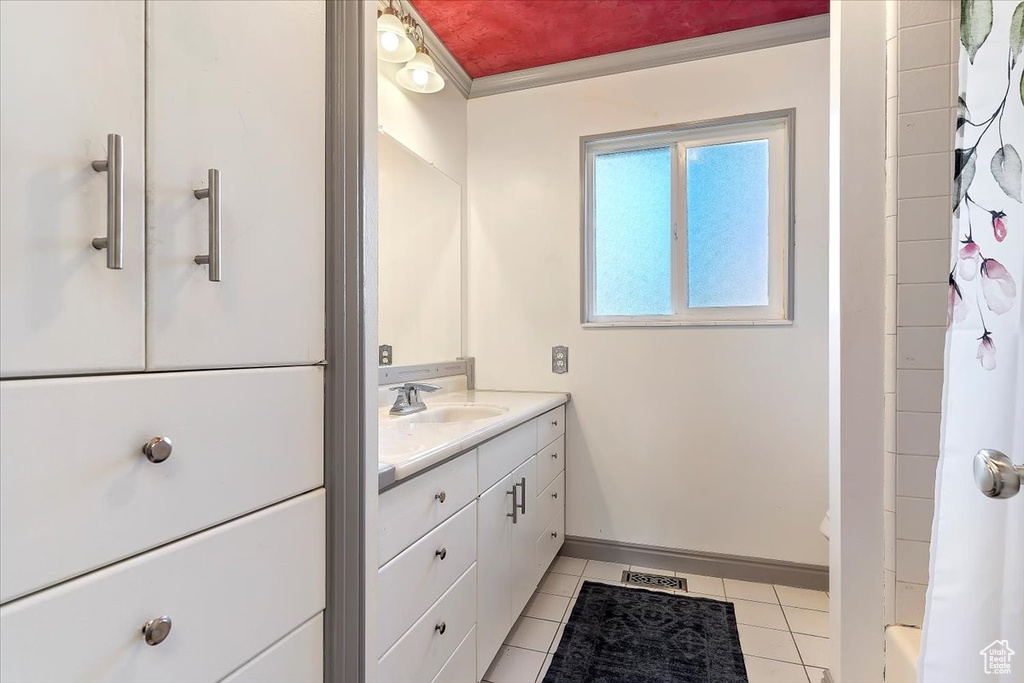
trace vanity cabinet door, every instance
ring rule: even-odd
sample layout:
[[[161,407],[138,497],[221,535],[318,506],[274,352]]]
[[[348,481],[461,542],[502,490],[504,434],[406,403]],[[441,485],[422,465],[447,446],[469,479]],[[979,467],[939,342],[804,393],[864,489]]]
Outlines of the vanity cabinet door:
[[[118,2],[0,2],[0,279],[0,376],[10,377],[142,370],[145,351],[144,245],[145,5],[141,0]],[[115,156],[113,173],[95,171],[91,162],[107,159],[109,134],[120,134],[120,164]],[[94,238],[106,238],[110,234],[124,238],[110,250],[93,248]],[[110,190],[113,208],[107,210]],[[108,264],[108,254],[119,258]]]
[[[512,475],[507,475],[480,495],[478,507],[478,534],[477,557],[478,584],[477,613],[477,680],[481,679],[501,646],[513,623],[514,614],[512,608],[513,563],[512,558],[513,541],[512,498]]]
[[[149,213],[147,261],[147,368],[164,369],[310,364],[324,359],[325,165],[325,3],[314,0],[257,3],[222,0],[202,2],[154,2],[148,4],[147,106]],[[211,238],[219,224],[219,250]],[[195,256],[206,256],[211,263],[195,263]],[[219,174],[211,188],[212,168]]]
[[[538,522],[540,509],[537,503],[537,457],[533,456],[513,472],[511,482],[519,487],[516,497],[521,506],[520,512],[512,530],[512,579],[511,604],[512,613],[516,618],[522,612],[541,579],[537,571],[537,553],[536,540],[541,528]]]

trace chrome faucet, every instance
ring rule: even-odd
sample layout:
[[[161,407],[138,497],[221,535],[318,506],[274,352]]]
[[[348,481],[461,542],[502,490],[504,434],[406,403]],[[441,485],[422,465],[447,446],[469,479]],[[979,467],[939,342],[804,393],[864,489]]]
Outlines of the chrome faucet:
[[[432,392],[437,391],[442,388],[435,385],[413,382],[409,382],[400,386],[391,388],[391,390],[399,392],[393,405],[389,412],[392,415],[408,415],[426,410],[427,406],[420,398],[419,391]]]

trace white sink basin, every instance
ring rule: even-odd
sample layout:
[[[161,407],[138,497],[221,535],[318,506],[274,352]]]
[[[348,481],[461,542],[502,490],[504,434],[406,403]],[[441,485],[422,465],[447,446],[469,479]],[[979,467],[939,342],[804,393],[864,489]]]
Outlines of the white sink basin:
[[[489,405],[437,405],[424,411],[407,416],[395,418],[396,421],[413,424],[424,423],[451,423],[468,422],[492,418],[503,414],[509,410],[505,407]]]

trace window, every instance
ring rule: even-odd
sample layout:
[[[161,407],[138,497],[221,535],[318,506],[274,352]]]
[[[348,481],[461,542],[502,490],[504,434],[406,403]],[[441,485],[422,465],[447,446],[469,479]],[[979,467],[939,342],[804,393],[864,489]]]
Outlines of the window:
[[[765,324],[790,322],[791,164],[791,134],[793,115],[792,110],[684,126],[592,137],[582,139],[584,171],[584,271],[583,323],[596,326]]]

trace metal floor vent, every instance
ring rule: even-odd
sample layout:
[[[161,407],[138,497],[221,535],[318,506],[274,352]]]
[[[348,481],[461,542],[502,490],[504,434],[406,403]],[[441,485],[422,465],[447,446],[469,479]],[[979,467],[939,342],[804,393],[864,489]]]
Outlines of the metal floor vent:
[[[622,578],[623,583],[657,588],[687,590],[687,586],[686,579],[667,575],[653,574],[631,571],[623,571]]]

